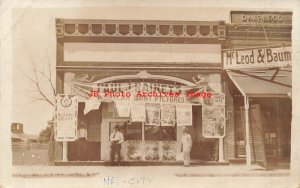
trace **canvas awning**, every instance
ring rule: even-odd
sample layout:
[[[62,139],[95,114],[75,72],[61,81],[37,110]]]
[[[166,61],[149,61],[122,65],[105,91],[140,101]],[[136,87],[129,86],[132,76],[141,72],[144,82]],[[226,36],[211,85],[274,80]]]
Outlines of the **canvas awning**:
[[[292,70],[274,69],[269,70],[253,71],[229,70],[226,72],[230,78],[243,95],[245,95],[248,97],[290,97],[292,90]]]
[[[245,128],[246,136],[245,141],[246,139],[246,162],[247,166],[251,167],[251,157],[250,134],[250,128],[249,105],[249,98],[254,97],[291,97],[292,87],[292,73],[291,69],[283,69],[275,68],[277,69],[255,70],[228,70],[227,73],[229,77],[244,97]]]

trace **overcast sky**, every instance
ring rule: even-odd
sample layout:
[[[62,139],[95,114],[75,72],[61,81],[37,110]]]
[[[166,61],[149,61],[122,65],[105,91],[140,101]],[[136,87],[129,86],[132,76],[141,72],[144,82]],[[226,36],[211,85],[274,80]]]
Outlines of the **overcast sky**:
[[[24,124],[25,133],[37,134],[47,126],[47,121],[50,120],[53,114],[53,108],[45,102],[41,102],[31,103],[33,94],[31,89],[34,87],[26,77],[25,74],[32,76],[32,67],[31,63],[37,64],[40,68],[49,61],[52,67],[53,74],[55,71],[55,55],[56,47],[55,24],[54,22],[55,18],[101,19],[150,20],[175,20],[198,21],[211,21],[224,20],[228,23],[230,10],[236,10],[240,8],[231,8],[239,5],[235,1],[226,1],[226,7],[216,7],[217,1],[208,1],[210,3],[204,3],[196,1],[176,1],[179,3],[172,3],[175,1],[166,1],[162,4],[157,3],[160,1],[125,1],[117,3],[121,1],[103,1],[95,3],[90,1],[78,4],[65,3],[60,5],[67,7],[75,5],[74,8],[46,8],[49,7],[54,7],[57,1],[52,1],[47,3],[40,3],[38,7],[46,7],[44,8],[33,8],[36,6],[28,6],[24,3],[23,8],[16,8],[13,12],[13,94],[12,121]],[[270,1],[264,1],[264,4],[259,4],[260,1],[251,1],[251,6],[256,7],[256,10],[262,10],[263,7],[270,7]],[[273,6],[272,10],[281,10],[282,6],[290,7],[286,4],[281,6],[280,1],[273,1]],[[44,89],[49,90],[50,87],[45,84]],[[200,7],[204,5],[203,4],[212,8]],[[78,8],[77,6],[88,6]]]

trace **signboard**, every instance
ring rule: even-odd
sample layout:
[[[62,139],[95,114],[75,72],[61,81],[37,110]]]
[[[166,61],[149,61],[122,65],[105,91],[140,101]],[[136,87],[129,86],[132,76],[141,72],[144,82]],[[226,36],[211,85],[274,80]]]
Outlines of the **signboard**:
[[[78,104],[77,97],[73,95],[57,95],[56,100],[57,100],[56,111],[56,115],[55,136],[55,140],[58,141],[74,141],[77,137],[77,114]]]
[[[86,98],[82,101],[93,98],[94,100],[88,101],[87,109],[86,112],[93,109],[98,109],[98,105],[101,102],[112,102],[135,103],[148,103],[171,104],[175,105],[178,104],[186,104],[195,103],[199,104],[201,102],[201,98],[209,97],[209,93],[206,92],[207,85],[197,86],[189,86],[166,84],[146,82],[126,82],[124,83],[72,83],[74,84],[72,88],[74,89],[72,93],[78,97],[79,101],[82,97]],[[213,87],[218,88],[217,84]],[[97,99],[98,103],[94,101]]]
[[[292,51],[291,46],[287,46],[283,47],[265,47],[249,49],[228,50],[224,50],[222,51],[223,59],[223,69],[236,69],[259,68],[282,67],[284,66],[291,65],[292,57]]]
[[[261,23],[268,24],[292,24],[292,12],[276,12],[256,11],[231,11],[231,23],[251,24],[263,24]]]
[[[202,124],[203,126],[202,133],[205,138],[221,138],[225,136],[225,120],[226,122],[225,115],[225,94],[221,93],[213,93],[212,97],[204,99],[203,101],[202,112]]]

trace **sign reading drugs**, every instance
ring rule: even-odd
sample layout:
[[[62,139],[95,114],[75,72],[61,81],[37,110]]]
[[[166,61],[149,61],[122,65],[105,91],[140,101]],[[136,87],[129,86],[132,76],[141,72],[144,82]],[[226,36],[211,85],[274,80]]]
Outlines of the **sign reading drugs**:
[[[288,46],[284,47],[266,47],[251,49],[229,50],[223,50],[223,69],[237,69],[258,68],[262,68],[281,67],[289,65],[291,65],[291,55],[292,55],[291,51],[291,46]]]
[[[56,111],[56,115],[55,136],[55,140],[58,141],[74,141],[77,137],[77,108],[78,103],[77,98],[76,96],[72,95],[57,95],[56,100],[57,100]]]

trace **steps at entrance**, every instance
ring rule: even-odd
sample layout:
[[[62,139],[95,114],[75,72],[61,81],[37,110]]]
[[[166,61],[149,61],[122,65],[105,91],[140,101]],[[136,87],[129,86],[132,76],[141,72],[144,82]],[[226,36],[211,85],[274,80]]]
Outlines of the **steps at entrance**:
[[[180,166],[184,163],[181,161],[173,161],[169,162],[165,161],[164,162],[156,161],[122,161],[121,164],[121,166]],[[111,163],[108,161],[69,161],[67,162],[57,161],[53,163],[56,166],[110,166]],[[229,163],[227,162],[204,161],[203,161],[191,161],[191,165],[197,165],[202,166],[206,165],[213,166],[222,166],[229,165]]]

